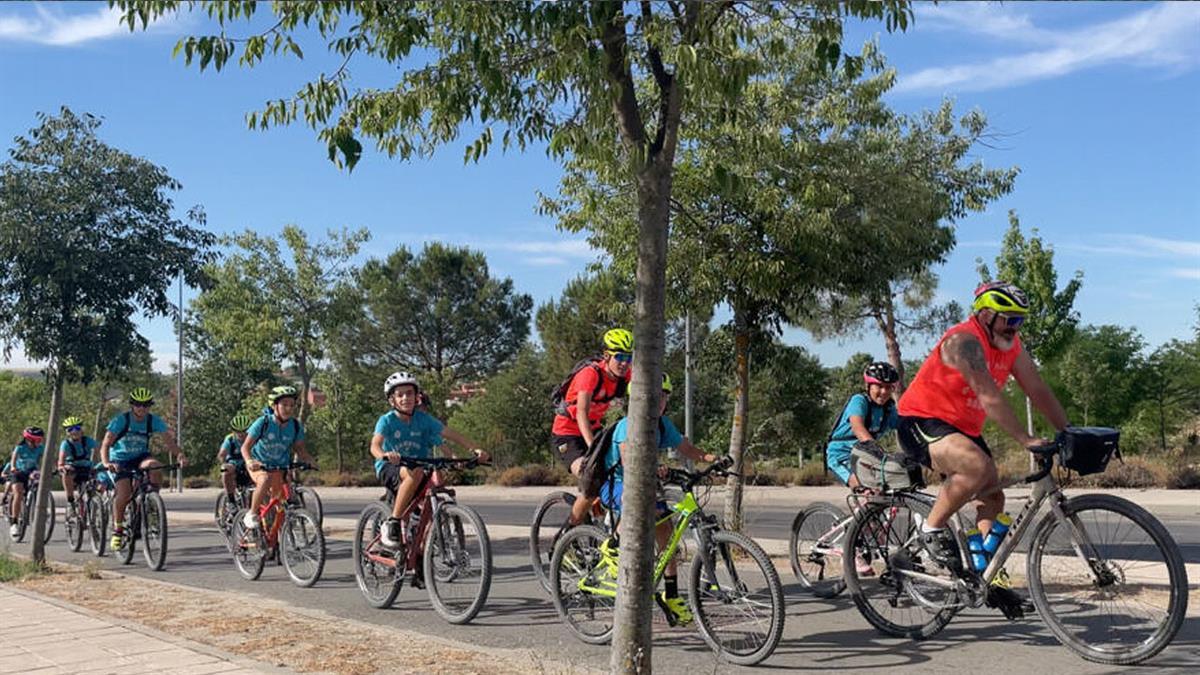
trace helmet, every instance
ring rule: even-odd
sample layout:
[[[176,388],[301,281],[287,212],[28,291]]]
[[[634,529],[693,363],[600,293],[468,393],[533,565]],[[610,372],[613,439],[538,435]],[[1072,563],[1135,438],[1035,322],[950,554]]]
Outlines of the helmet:
[[[68,428],[76,426],[82,426],[83,421],[80,417],[74,416],[70,416],[62,421],[61,427]]]
[[[136,387],[129,393],[129,399],[131,404],[139,403],[149,405],[153,404],[153,395],[149,389],[144,387]]]
[[[973,313],[985,308],[1000,312],[1023,315],[1028,313],[1029,307],[1027,296],[1021,289],[1011,283],[1000,281],[986,282],[975,290],[975,297],[972,307]]]
[[[239,414],[232,418],[230,425],[231,429],[235,431],[242,432],[246,431],[250,425],[254,422],[254,418],[252,416],[244,414]]]
[[[43,440],[45,435],[43,430],[38,427],[28,427],[24,429],[22,434],[24,439],[33,443],[39,443]]]
[[[668,374],[664,372],[662,380],[662,391],[670,394],[673,390],[672,382]]]
[[[282,385],[273,388],[268,395],[268,400],[271,405],[274,405],[280,399],[290,397],[294,399],[298,398],[298,392],[293,386]]]
[[[633,336],[631,332],[625,329],[615,328],[606,332],[603,337],[604,346],[609,351],[616,352],[631,353],[633,348]]]
[[[397,371],[388,376],[384,385],[385,396],[389,397],[392,392],[396,387],[404,385],[412,385],[415,389],[419,391],[419,385],[417,379],[411,374],[406,371]]]
[[[890,363],[884,362],[874,362],[865,367],[863,374],[864,382],[868,384],[872,383],[877,384],[893,384],[898,382],[900,378],[898,372]]]

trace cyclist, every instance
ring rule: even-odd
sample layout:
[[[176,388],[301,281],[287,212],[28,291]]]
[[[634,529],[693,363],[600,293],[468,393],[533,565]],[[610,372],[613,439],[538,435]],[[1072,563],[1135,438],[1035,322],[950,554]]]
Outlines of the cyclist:
[[[95,440],[84,435],[82,429],[83,419],[71,415],[63,421],[62,425],[66,431],[67,437],[60,445],[57,465],[67,496],[68,504],[74,504],[75,487],[81,487],[90,479],[93,468],[92,458],[98,445]]]
[[[381,543],[388,548],[398,548],[401,543],[401,516],[419,488],[424,477],[423,469],[399,466],[403,457],[429,458],[434,447],[441,446],[443,455],[450,458],[456,457],[442,442],[446,440],[474,453],[485,462],[489,455],[478,448],[478,444],[425,412],[417,409],[421,395],[418,382],[414,376],[404,371],[399,371],[387,376],[384,385],[385,396],[392,409],[381,416],[376,423],[369,451],[375,459],[375,472],[381,483],[396,494],[391,516],[385,522],[381,535]]]
[[[11,489],[10,500],[11,536],[15,538],[19,529],[17,523],[21,515],[23,502],[30,474],[38,469],[44,449],[43,442],[45,434],[39,427],[26,427],[22,433],[22,439],[13,449],[9,465],[9,482]]]
[[[551,443],[553,452],[572,475],[579,477],[584,457],[602,426],[603,417],[614,399],[625,395],[631,374],[633,335],[627,329],[615,328],[606,332],[603,337],[604,353],[601,359],[584,362],[576,367],[567,384],[561,402],[557,407],[552,427]],[[575,499],[570,517],[570,524],[575,525],[583,520],[591,506],[590,499]]]
[[[249,473],[256,486],[250,507],[243,519],[243,524],[250,530],[260,525],[259,510],[270,494],[282,497],[283,483],[286,479],[286,472],[274,470],[288,468],[294,452],[305,462],[315,466],[316,462],[306,449],[303,425],[294,416],[299,394],[293,386],[274,387],[268,395],[270,410],[253,422],[247,429],[240,451]]]
[[[132,470],[140,468],[145,470],[156,469],[163,465],[151,456],[150,440],[153,434],[165,434],[170,430],[165,420],[148,412],[154,403],[152,394],[148,388],[136,387],[129,394],[130,410],[113,417],[107,427],[100,449],[102,463],[112,475],[116,489],[113,505],[113,534],[111,546],[115,551],[123,546],[125,534],[124,512],[132,496]],[[186,458],[172,440],[168,440],[168,451],[175,454],[180,466],[186,466]],[[148,474],[151,483],[156,490],[161,482],[160,472],[154,470]]]
[[[1028,434],[1001,392],[1011,373],[1037,409],[1060,431],[1069,424],[1064,409],[1040,376],[1032,358],[1023,349],[1017,332],[1028,316],[1029,306],[1025,293],[1013,284],[998,281],[985,283],[976,289],[970,318],[948,329],[928,357],[898,403],[900,418],[898,435],[901,447],[914,460],[945,475],[936,500],[921,529],[921,543],[932,558],[958,575],[964,573],[956,537],[946,528],[949,518],[968,502],[974,500],[979,530],[986,535],[1005,502],[1003,491],[993,489],[999,485],[997,466],[981,433],[985,419],[990,418],[1021,445],[1029,449],[1046,442]],[[989,604],[1001,608],[1010,619],[1021,616],[1028,604],[1006,586],[1006,575],[1001,575],[1001,584],[989,590]]]
[[[608,476],[600,490],[600,498],[605,507],[619,517],[621,509],[623,493],[623,455],[626,445],[628,417],[620,419],[613,431],[613,441],[604,458],[604,466]],[[679,432],[665,412],[673,387],[669,376],[664,372],[660,404],[657,448],[663,451],[673,448],[683,456],[694,461],[713,462],[718,458],[698,448]],[[667,566],[664,577],[665,591],[655,596],[657,603],[674,618],[675,625],[686,625],[692,621],[692,615],[685,600],[678,595],[677,561],[672,557]],[[659,551],[663,549],[671,537],[673,526],[669,520],[656,525],[655,536]],[[656,504],[659,520],[668,512],[667,504],[660,500]],[[616,541],[605,541],[603,546],[611,550]],[[665,467],[660,467],[659,476],[666,476]]]
[[[240,451],[241,446],[245,439],[247,430],[254,420],[250,415],[239,414],[232,418],[230,425],[231,432],[224,438],[217,455],[218,463],[226,469],[222,474],[222,482],[231,503],[237,504],[237,488],[253,484]]]

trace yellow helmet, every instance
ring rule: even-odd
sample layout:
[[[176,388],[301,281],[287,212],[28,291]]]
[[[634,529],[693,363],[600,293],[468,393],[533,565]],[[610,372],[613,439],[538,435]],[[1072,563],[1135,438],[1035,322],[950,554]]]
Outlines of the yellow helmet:
[[[628,330],[619,328],[615,328],[606,332],[603,337],[604,345],[607,351],[625,353],[631,353],[633,348],[633,334]]]
[[[83,421],[80,417],[74,416],[70,416],[63,420],[62,427],[67,428],[78,426],[82,427]]]
[[[1013,284],[1001,281],[986,282],[975,290],[975,297],[972,307],[973,313],[986,308],[1002,313],[1023,315],[1029,313],[1029,306],[1026,294],[1019,288]]]
[[[662,380],[662,391],[670,394],[673,390],[672,382],[668,374],[664,372]]]
[[[274,405],[279,399],[290,397],[294,399],[298,399],[298,393],[295,387],[285,385],[274,387],[268,395],[268,400],[271,405]]]
[[[246,431],[251,424],[255,421],[255,418],[246,414],[239,414],[232,418],[230,425],[231,429],[235,431],[242,432]]]
[[[136,387],[130,392],[129,397],[131,404],[137,403],[149,405],[153,404],[153,395],[149,389],[145,387]]]

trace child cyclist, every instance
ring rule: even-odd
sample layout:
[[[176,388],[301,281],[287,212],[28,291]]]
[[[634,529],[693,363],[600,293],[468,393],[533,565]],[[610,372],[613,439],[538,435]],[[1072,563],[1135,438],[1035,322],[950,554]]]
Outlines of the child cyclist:
[[[254,491],[250,508],[243,518],[243,525],[250,530],[260,525],[259,509],[271,494],[282,498],[283,484],[286,478],[286,470],[291,463],[293,452],[299,455],[305,463],[316,466],[316,462],[306,449],[304,429],[299,420],[294,417],[298,396],[297,390],[290,386],[279,386],[272,389],[268,396],[269,411],[257,419],[248,428],[240,449],[243,460],[256,487]]]
[[[423,469],[400,466],[402,458],[430,458],[434,447],[441,446],[443,455],[449,458],[456,457],[443,443],[443,438],[466,450],[472,450],[483,462],[489,459],[488,454],[478,448],[478,444],[418,408],[421,395],[416,377],[406,372],[400,371],[387,376],[384,386],[385,397],[392,408],[377,420],[369,451],[375,459],[375,472],[381,483],[396,494],[392,515],[385,522],[381,535],[381,543],[388,548],[398,548],[401,543],[401,516],[418,489],[424,476]]]
[[[39,427],[26,427],[22,433],[22,439],[13,449],[9,465],[9,483],[11,487],[10,515],[11,521],[11,535],[15,538],[19,530],[18,523],[30,474],[38,469],[44,449],[43,442],[45,434]]]
[[[224,438],[217,455],[218,464],[225,469],[222,473],[222,483],[231,504],[237,504],[237,490],[239,486],[253,484],[240,451],[241,446],[246,437],[246,431],[255,420],[252,416],[244,414],[238,414],[231,420],[230,425],[231,432]]]
[[[626,448],[628,417],[620,419],[614,430],[612,443],[604,459],[604,469],[609,476],[600,489],[600,498],[605,507],[619,517],[621,509],[623,493],[623,454]],[[715,455],[705,453],[680,433],[665,412],[673,387],[669,376],[664,372],[660,404],[657,448],[661,451],[673,448],[680,454],[695,461],[712,462],[717,459]],[[692,621],[692,615],[685,600],[679,597],[676,560],[674,556],[668,563],[664,577],[665,587],[664,592],[656,595],[656,602],[673,618],[675,625],[686,625]],[[658,524],[655,529],[656,542],[660,551],[667,544],[674,528],[669,520]],[[656,505],[660,520],[667,512],[667,504],[659,500]],[[658,473],[665,476],[665,466]],[[605,541],[604,546],[609,546],[611,542]]]
[[[82,429],[83,420],[75,415],[65,419],[62,424],[68,437],[60,444],[57,466],[67,495],[68,504],[74,504],[75,489],[83,486],[91,477],[94,466],[92,459],[95,449],[99,447],[95,440],[84,435]]]

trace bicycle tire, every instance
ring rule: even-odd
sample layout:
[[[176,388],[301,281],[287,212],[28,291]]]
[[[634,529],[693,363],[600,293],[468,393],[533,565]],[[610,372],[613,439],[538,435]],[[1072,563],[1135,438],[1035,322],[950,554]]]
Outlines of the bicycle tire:
[[[94,555],[101,557],[105,555],[108,542],[108,514],[109,504],[107,499],[91,493],[88,497],[88,529],[91,548]]]
[[[319,527],[323,527],[323,504],[318,494],[314,489],[304,486],[295,486],[295,491],[302,507],[308,510],[314,516]]]
[[[841,542],[822,542],[823,536],[848,517],[842,508],[827,502],[814,502],[800,511],[793,521],[789,541],[788,557],[793,573],[801,584],[816,597],[830,599],[838,596],[845,590],[846,584],[842,572],[842,556],[829,553],[813,553],[812,549],[819,545],[841,551]],[[833,578],[826,578],[829,573],[837,575]],[[841,534],[844,539],[844,529]]]
[[[550,567],[551,593],[555,608],[560,618],[577,638],[588,644],[601,645],[610,643],[613,634],[615,617],[615,598],[590,593],[579,588],[580,581],[605,572],[599,569],[601,558],[599,547],[606,537],[602,529],[592,525],[579,525],[568,530],[559,540],[555,547]],[[577,610],[587,619],[586,623],[579,621]],[[606,616],[596,620],[597,608]],[[610,582],[615,586],[616,578],[611,578]]]
[[[64,518],[64,528],[69,548],[74,552],[79,552],[82,548],[86,526],[86,501],[83,495],[77,494],[75,503],[69,501]]]
[[[243,509],[239,511],[233,523],[232,534],[235,543],[233,547],[232,555],[235,566],[243,578],[252,581],[257,580],[262,574],[265,564],[266,552],[262,534],[263,530],[261,525],[251,532],[246,529],[243,520],[247,510]]]
[[[372,502],[363,509],[356,524],[352,555],[354,564],[356,581],[363,596],[369,606],[379,609],[389,608],[394,602],[402,586],[404,567],[402,555],[395,567],[372,561],[364,553],[368,547],[378,547],[379,532],[384,521],[389,517],[389,513],[381,502]]]
[[[143,546],[143,552],[148,568],[154,571],[160,571],[164,568],[167,556],[169,537],[168,518],[164,500],[158,492],[151,492],[144,495],[142,502],[141,517],[141,526]]]
[[[861,615],[877,630],[889,636],[913,639],[924,639],[935,635],[945,627],[961,607],[956,590],[935,588],[931,589],[902,580],[892,569],[892,555],[903,547],[912,547],[913,530],[929,512],[930,502],[908,494],[897,494],[884,501],[874,501],[863,505],[848,529],[844,540],[843,573],[849,592]],[[884,605],[911,618],[911,622],[903,623],[883,615],[871,601],[881,597]],[[860,577],[854,561],[861,554],[878,573],[870,577]],[[896,515],[883,515],[895,506],[898,513],[904,513],[903,531],[894,527]],[[935,596],[939,592],[946,597]]]
[[[1125,649],[1105,648],[1089,642],[1086,638],[1097,631],[1082,622],[1085,603],[1112,592],[1112,587],[1133,589],[1138,586],[1127,570],[1108,558],[1102,561],[1088,560],[1086,573],[1074,575],[1091,581],[1087,582],[1089,598],[1072,599],[1070,615],[1065,616],[1053,606],[1047,592],[1044,564],[1051,565],[1072,561],[1081,566],[1072,546],[1066,556],[1046,555],[1047,545],[1057,526],[1066,522],[1056,518],[1052,511],[1037,525],[1027,561],[1027,573],[1031,597],[1038,611],[1051,631],[1060,642],[1086,660],[1113,665],[1136,664],[1155,656],[1171,642],[1184,622],[1188,599],[1188,582],[1182,555],[1177,544],[1160,521],[1143,508],[1127,500],[1111,495],[1090,494],[1068,499],[1063,506],[1064,513],[1086,530],[1089,519],[1084,514],[1089,511],[1102,511],[1116,514],[1130,521],[1144,533],[1158,550],[1167,573],[1168,607],[1164,618],[1146,617],[1148,628],[1153,627],[1150,636]],[[1068,542],[1097,553],[1108,550],[1118,554],[1129,548],[1128,542],[1134,531],[1125,524],[1116,527],[1116,533],[1126,533],[1120,541],[1092,543],[1085,548],[1070,538]],[[1097,622],[1111,634],[1115,630],[1132,626],[1130,621],[1116,622],[1110,618]],[[1106,586],[1098,586],[1095,577],[1099,570],[1112,578]],[[1162,569],[1150,572],[1139,570],[1139,576],[1157,578]],[[1127,610],[1131,609],[1129,601],[1119,603]]]
[[[545,496],[535,509],[531,522],[529,541],[530,562],[536,578],[545,592],[551,592],[550,575],[549,571],[553,552],[553,544],[560,531],[567,529],[565,518],[570,512],[577,496],[565,491],[556,491]],[[563,525],[553,525],[553,531],[546,536],[542,532],[542,525],[546,522],[547,516],[552,510],[556,511],[565,510]],[[550,520],[557,520],[556,516]]]
[[[291,508],[286,511],[285,520],[280,532],[279,557],[283,559],[283,565],[289,577],[295,585],[305,588],[313,586],[320,578],[326,561],[326,544],[324,535],[313,514],[306,509]],[[308,568],[299,567],[302,559],[312,561]]]
[[[471,507],[448,502],[437,509],[424,543],[423,558],[426,588],[432,604],[439,615],[451,624],[464,624],[470,622],[486,603],[492,578],[492,553],[486,527],[478,513]],[[468,523],[474,529],[479,548],[478,555],[478,589],[460,601],[452,600],[446,592],[474,576],[475,567],[469,557],[476,554],[470,550],[469,535],[463,526]]]
[[[57,508],[53,492],[47,492],[47,521],[44,536],[44,543],[49,543],[56,526],[56,520]],[[34,497],[36,503],[36,494]]]
[[[228,494],[221,490],[214,505],[214,521],[225,542],[227,548],[232,552],[233,541],[232,536],[232,521],[240,507],[240,505],[231,500]]]
[[[691,561],[688,580],[688,589],[691,606],[700,634],[721,660],[740,665],[755,665],[770,657],[778,645],[784,629],[785,611],[782,585],[778,573],[766,552],[754,541],[741,533],[719,530],[711,533],[709,541],[711,547],[707,554],[713,557],[713,564],[717,572],[716,589],[712,588],[714,579],[707,578],[704,561],[705,555],[697,554]],[[742,600],[748,596],[745,580],[745,570],[738,570],[740,556],[729,550],[733,546],[740,548],[762,573],[766,594],[771,606],[768,623],[761,639],[751,640],[751,646],[743,649],[734,647],[740,641],[746,639],[747,631],[737,631],[733,640],[725,639],[720,633],[721,623],[709,609],[731,604],[730,594],[742,594]],[[724,584],[719,576],[722,569],[730,575],[729,584]],[[747,616],[743,610],[735,613],[740,617]],[[762,603],[750,602],[751,607]]]
[[[137,499],[135,495],[126,506],[126,522],[125,533],[122,546],[113,552],[121,562],[126,565],[131,564],[136,548],[136,539],[135,535],[140,525],[138,514]],[[112,520],[113,528],[115,534],[115,520]]]

